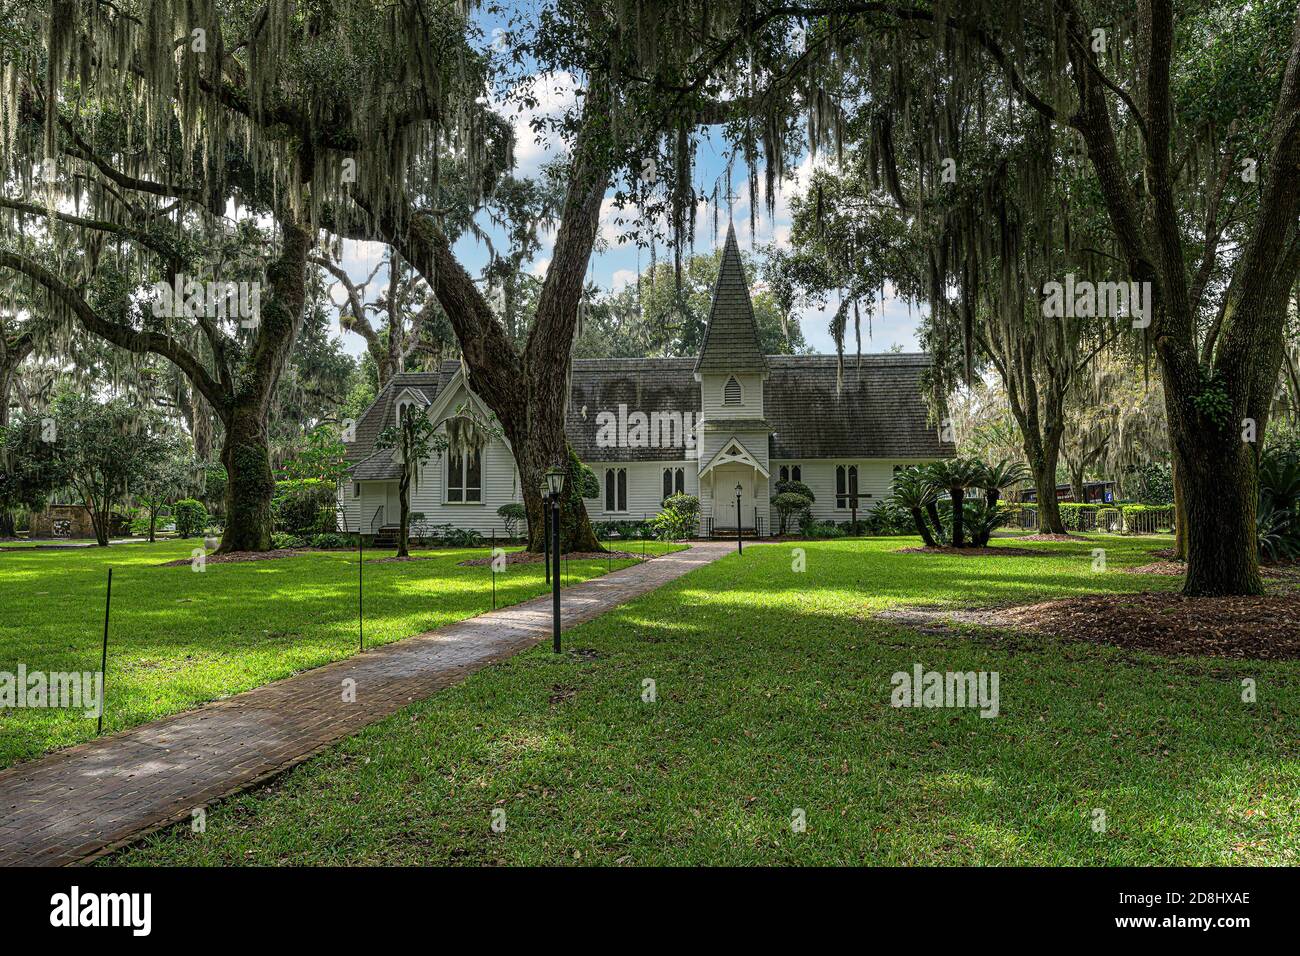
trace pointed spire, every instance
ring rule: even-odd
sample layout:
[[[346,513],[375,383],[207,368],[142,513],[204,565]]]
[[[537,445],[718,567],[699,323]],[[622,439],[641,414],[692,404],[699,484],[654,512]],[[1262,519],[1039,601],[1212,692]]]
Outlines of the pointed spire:
[[[695,372],[767,372],[767,364],[762,352],[743,264],[734,231],[734,224],[729,224],[708,321]]]

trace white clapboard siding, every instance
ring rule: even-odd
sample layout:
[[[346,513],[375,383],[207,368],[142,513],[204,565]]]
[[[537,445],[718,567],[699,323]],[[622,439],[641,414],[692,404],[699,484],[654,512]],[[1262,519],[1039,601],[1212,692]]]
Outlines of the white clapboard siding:
[[[475,530],[486,536],[495,531],[498,536],[505,536],[505,526],[497,511],[503,504],[523,501],[512,455],[507,445],[497,439],[483,449],[482,503],[448,503],[445,499],[447,456],[433,459],[425,465],[418,489],[413,489],[411,510],[424,513],[429,524],[450,524],[459,529]]]
[[[684,490],[686,494],[698,495],[698,463],[691,459],[672,462],[593,462],[587,464],[595,473],[601,494],[595,499],[584,499],[591,521],[637,520],[658,514],[663,498],[663,472],[665,468],[682,468],[684,472]],[[625,468],[628,476],[627,509],[622,512],[605,511],[605,473],[610,468]]]
[[[723,405],[724,389],[730,374],[709,374],[701,375],[701,408],[705,420],[719,420],[725,418],[750,419],[761,419],[764,413],[763,392],[763,378],[759,373],[749,374],[738,373],[734,376],[742,389],[742,405]]]

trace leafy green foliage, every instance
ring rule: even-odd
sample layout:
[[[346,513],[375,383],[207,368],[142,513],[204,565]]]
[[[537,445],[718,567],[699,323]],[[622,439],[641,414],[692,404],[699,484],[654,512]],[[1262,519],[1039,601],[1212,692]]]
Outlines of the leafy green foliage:
[[[206,529],[210,521],[210,516],[204,505],[197,500],[191,498],[179,500],[172,504],[171,509],[176,529],[177,536],[183,539],[191,538],[202,534]]]
[[[810,487],[805,483],[801,481],[789,480],[778,480],[775,484],[775,490],[778,495],[788,493],[799,495],[807,499],[810,503],[816,501],[815,496]]]
[[[778,534],[785,534],[792,519],[801,523],[804,515],[810,515],[813,502],[810,497],[791,491],[784,491],[773,497],[771,503],[778,516]]]
[[[527,513],[524,504],[512,502],[502,505],[497,509],[497,513],[505,525],[507,537],[515,538],[519,530],[526,525]]]
[[[54,399],[41,429],[22,433],[24,438],[53,446],[47,450],[24,444],[11,450],[18,454],[50,455],[55,461],[63,479],[74,488],[91,513],[98,543],[107,544],[113,512],[132,487],[143,483],[159,469],[173,447],[158,415],[145,412],[123,398],[102,402],[80,395],[65,393]]]
[[[279,475],[280,479],[315,479],[336,483],[347,477],[349,467],[345,455],[346,451],[333,426],[321,425],[310,432],[305,447],[282,465]]]
[[[1006,510],[997,504],[990,505],[984,500],[966,500],[963,505],[964,528],[969,535],[971,545],[975,547],[984,547],[988,545],[992,533],[1006,517]]]
[[[665,499],[662,511],[648,520],[647,525],[652,534],[661,540],[670,541],[693,537],[697,532],[699,523],[700,503],[698,497],[683,493],[676,493]]]
[[[275,530],[292,535],[309,537],[315,534],[335,531],[337,526],[337,486],[333,481],[320,478],[286,479],[276,483],[276,492],[272,502],[275,525]]]
[[[1300,451],[1291,448],[1275,447],[1266,450],[1261,457],[1258,476],[1259,484],[1259,498],[1257,512],[1257,527],[1258,545],[1261,557],[1273,561],[1292,559],[1300,556]]]

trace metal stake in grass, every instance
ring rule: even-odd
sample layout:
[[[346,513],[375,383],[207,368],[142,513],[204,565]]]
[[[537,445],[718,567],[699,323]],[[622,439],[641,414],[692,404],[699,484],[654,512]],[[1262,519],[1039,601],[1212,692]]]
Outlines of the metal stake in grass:
[[[493,528],[491,532],[491,542],[489,558],[489,566],[491,571],[492,583],[492,605],[494,611],[496,608],[496,579],[495,556],[496,545],[495,544],[495,529]]]
[[[359,652],[364,652],[363,594],[363,551],[364,547],[363,538],[359,531],[358,536],[358,603],[359,625]]]
[[[106,667],[111,601],[112,567],[109,567],[108,574],[106,596],[104,628],[101,661],[101,677],[99,711],[97,726],[97,735],[102,734],[103,718],[106,705]]]

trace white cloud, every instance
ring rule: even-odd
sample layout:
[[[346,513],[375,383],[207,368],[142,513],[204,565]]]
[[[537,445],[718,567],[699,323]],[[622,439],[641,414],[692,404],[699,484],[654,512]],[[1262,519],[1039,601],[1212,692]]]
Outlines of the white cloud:
[[[611,280],[612,290],[617,292],[633,284],[637,281],[638,275],[635,270],[627,269],[614,270]]]
[[[516,175],[526,178],[536,175],[544,163],[563,151],[563,145],[556,134],[543,130],[540,134],[531,126],[534,120],[557,116],[566,109],[575,105],[580,84],[573,74],[566,72],[546,72],[533,77],[521,94],[535,101],[525,105],[516,99],[494,100],[493,107],[511,123],[515,134]]]

